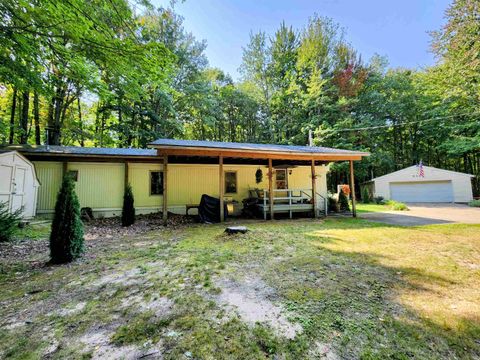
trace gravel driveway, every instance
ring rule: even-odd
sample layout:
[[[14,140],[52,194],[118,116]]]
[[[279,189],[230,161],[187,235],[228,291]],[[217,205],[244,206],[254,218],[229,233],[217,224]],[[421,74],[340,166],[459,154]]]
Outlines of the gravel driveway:
[[[451,204],[411,203],[407,204],[410,211],[392,211],[372,213],[364,213],[359,216],[362,218],[382,222],[393,225],[414,226],[419,225],[453,223],[480,224],[480,208],[476,208],[461,204]]]

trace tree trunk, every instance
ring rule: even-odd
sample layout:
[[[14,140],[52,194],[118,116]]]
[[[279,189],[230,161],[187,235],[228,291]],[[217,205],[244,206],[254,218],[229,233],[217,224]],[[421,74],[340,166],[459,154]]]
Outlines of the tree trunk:
[[[29,91],[27,90],[23,92],[22,97],[22,112],[20,120],[20,139],[19,143],[22,144],[27,144],[28,138],[28,131],[29,99]]]
[[[103,138],[105,129],[106,121],[106,110],[102,113],[101,117],[100,132],[100,147],[103,147]]]
[[[119,95],[118,100],[118,122],[120,127],[122,128],[123,126],[123,120],[122,103],[122,99]],[[121,135],[122,141],[120,141],[120,147],[124,147],[123,146],[126,142],[126,137],[124,133]]]
[[[100,106],[100,102],[98,102],[97,105],[95,115],[95,134],[94,143],[95,147],[98,147],[99,139],[99,126]]]
[[[57,87],[57,89],[54,97],[52,100],[51,108],[51,112],[49,118],[49,134],[48,145],[60,145],[61,131],[61,121],[65,92],[61,87]]]
[[[35,135],[35,144],[40,146],[41,142],[40,124],[39,113],[39,96],[37,91],[34,91],[34,98],[33,102],[34,108],[34,115]]]
[[[81,109],[81,105],[80,94],[78,94],[77,102],[78,110],[80,133],[80,146],[83,147],[84,147],[84,139],[83,122]]]
[[[14,87],[13,92],[12,101],[10,119],[9,139],[9,144],[13,144],[14,138],[15,118],[16,109],[17,97],[17,89],[15,88]]]

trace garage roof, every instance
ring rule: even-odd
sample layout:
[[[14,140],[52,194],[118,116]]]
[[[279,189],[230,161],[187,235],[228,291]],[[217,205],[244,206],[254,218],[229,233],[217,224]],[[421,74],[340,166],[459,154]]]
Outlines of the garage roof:
[[[475,176],[470,174],[460,172],[432,167],[423,165],[423,169],[430,170],[438,172],[443,172],[447,174],[458,176],[473,177]],[[384,175],[379,177],[374,178],[368,181],[368,182],[372,182],[378,180],[383,180],[388,178],[402,173],[402,172],[406,172],[409,170],[417,167],[417,165],[412,165],[412,166],[393,172]]]

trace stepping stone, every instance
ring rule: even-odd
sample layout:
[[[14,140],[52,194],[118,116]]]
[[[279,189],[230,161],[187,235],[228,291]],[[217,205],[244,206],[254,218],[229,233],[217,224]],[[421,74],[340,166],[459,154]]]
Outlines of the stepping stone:
[[[232,227],[227,227],[225,230],[226,233],[230,235],[230,234],[234,234],[239,233],[245,234],[248,230],[245,226],[230,226]]]

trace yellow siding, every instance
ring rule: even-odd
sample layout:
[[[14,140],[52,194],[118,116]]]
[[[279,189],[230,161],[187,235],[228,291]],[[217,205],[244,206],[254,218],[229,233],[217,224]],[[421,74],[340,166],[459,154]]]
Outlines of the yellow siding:
[[[90,207],[95,210],[106,209],[117,210],[122,208],[124,184],[124,163],[75,163],[68,163],[68,170],[78,170],[78,181],[75,187],[82,207]],[[217,197],[219,193],[219,170],[218,165],[169,164],[168,183],[168,204],[171,211],[178,212],[184,211],[184,205],[190,203],[194,204],[199,203],[202,193]],[[135,200],[135,207],[154,210],[161,208],[163,201],[163,195],[150,195],[150,171],[163,170],[163,164],[129,163],[129,181],[132,186]],[[62,162],[36,162],[35,164],[41,185],[39,189],[38,210],[46,210],[53,211],[56,195],[60,186],[62,173]],[[263,172],[263,180],[260,184],[256,184],[255,173],[259,167],[255,165],[224,165],[224,171],[237,171],[237,194],[224,194],[228,198],[232,198],[240,203],[244,198],[248,197],[248,190],[257,188],[262,189],[268,189],[268,167],[260,166]],[[311,189],[311,181],[310,166],[291,168],[292,173],[288,175],[289,189]],[[326,194],[326,167],[317,166],[317,190],[321,195]]]
[[[288,184],[289,188],[294,189],[302,189],[306,188],[311,189],[311,167],[305,166],[300,166],[302,167],[292,168],[292,174],[288,174]],[[326,193],[326,176],[327,172],[325,166],[317,166],[315,171],[317,176],[316,183],[317,183],[316,188],[317,192],[321,194]]]
[[[150,195],[150,171],[158,171],[163,169],[162,164],[135,164],[129,163],[129,182],[132,187],[133,193],[134,195],[135,207],[161,207],[163,200],[163,195]]]
[[[200,201],[201,194],[207,194],[213,196],[219,196],[219,175],[218,166],[206,165],[199,166],[197,165],[182,165],[172,164],[168,166],[168,205],[182,205],[191,203],[197,205]]]
[[[76,192],[78,196],[81,207],[88,207],[100,209],[117,209],[122,208],[124,187],[124,165],[120,163],[82,163],[68,162],[68,170],[78,170],[78,180],[76,184]]]
[[[233,166],[229,165],[224,167],[225,171],[237,171],[237,194],[225,194],[226,197],[231,197],[235,200],[241,203],[241,201],[249,196],[248,191],[254,189],[263,189],[268,188],[268,168],[263,166],[252,166],[248,165],[244,166]],[[263,175],[263,179],[261,183],[257,184],[255,174],[258,168],[262,169]]]
[[[53,210],[55,206],[56,197],[61,185],[63,168],[61,162],[33,162],[35,166],[38,179],[40,183],[40,186],[38,190],[37,211],[44,211]]]

